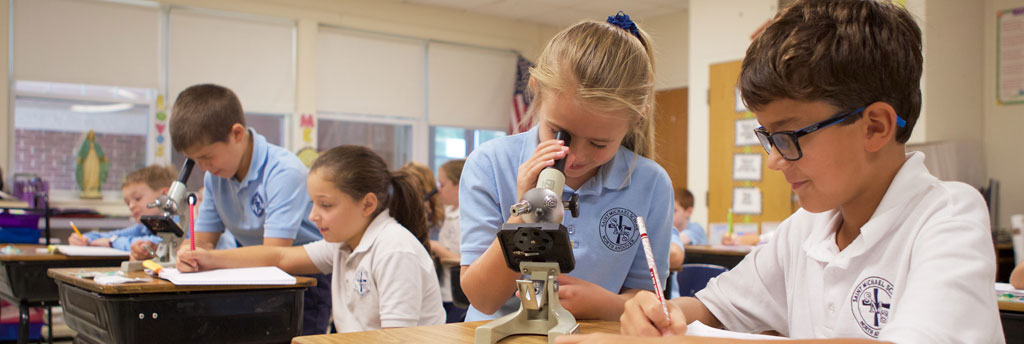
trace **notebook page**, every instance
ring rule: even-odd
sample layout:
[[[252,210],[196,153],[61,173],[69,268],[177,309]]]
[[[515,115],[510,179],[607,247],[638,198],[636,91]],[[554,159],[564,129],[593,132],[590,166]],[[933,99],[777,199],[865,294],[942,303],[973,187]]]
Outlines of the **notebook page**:
[[[276,267],[252,267],[248,268],[219,269],[201,272],[189,273],[182,273],[175,269],[164,269],[159,273],[159,277],[166,279],[176,285],[291,285],[296,284],[296,279],[282,270]]]
[[[67,256],[99,256],[122,257],[128,257],[129,252],[123,251],[108,247],[89,246],[54,245],[56,246],[56,251]]]
[[[718,329],[708,326],[698,321],[694,321],[688,325],[686,335],[691,336],[696,336],[720,338],[747,339],[772,340],[783,340],[788,338],[783,337],[755,334],[742,333]]]

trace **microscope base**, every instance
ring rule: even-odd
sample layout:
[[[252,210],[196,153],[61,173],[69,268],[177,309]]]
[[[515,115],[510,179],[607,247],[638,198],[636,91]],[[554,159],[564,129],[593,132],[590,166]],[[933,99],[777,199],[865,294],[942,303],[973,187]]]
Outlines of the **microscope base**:
[[[477,327],[475,334],[475,344],[493,344],[508,336],[523,334],[548,335],[548,344],[553,344],[556,338],[563,335],[579,333],[579,325],[572,314],[560,306],[557,290],[558,263],[550,263],[524,262],[520,264],[523,273],[530,276],[531,281],[545,281],[544,298],[538,308],[530,307],[528,302],[536,300],[530,300],[520,288],[520,295],[521,306],[517,312],[507,315]]]

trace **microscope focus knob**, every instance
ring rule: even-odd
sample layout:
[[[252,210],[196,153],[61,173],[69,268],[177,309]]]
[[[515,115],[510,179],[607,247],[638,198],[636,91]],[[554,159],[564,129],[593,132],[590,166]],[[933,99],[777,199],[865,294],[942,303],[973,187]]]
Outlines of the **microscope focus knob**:
[[[573,193],[568,201],[565,202],[564,207],[569,210],[572,217],[577,219],[579,215],[579,194]]]

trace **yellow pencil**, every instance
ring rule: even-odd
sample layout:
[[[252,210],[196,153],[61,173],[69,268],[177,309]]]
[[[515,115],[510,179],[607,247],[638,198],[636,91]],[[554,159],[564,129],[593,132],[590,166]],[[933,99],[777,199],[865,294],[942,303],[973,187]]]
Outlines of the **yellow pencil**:
[[[71,226],[74,231],[78,236],[83,237],[82,233],[79,230],[72,221],[69,221],[69,222]]]

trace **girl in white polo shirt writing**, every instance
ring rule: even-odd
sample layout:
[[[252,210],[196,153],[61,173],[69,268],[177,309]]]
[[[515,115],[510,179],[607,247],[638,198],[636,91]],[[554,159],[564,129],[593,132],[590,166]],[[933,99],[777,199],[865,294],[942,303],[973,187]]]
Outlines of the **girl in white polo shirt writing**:
[[[401,172],[391,173],[381,157],[367,148],[359,146],[339,146],[323,153],[313,164],[306,183],[314,206],[308,218],[316,224],[324,239],[299,247],[252,246],[231,250],[210,251],[201,249],[179,252],[177,268],[184,272],[248,266],[276,266],[292,274],[333,273],[332,292],[334,322],[339,332],[352,332],[385,328],[443,324],[445,320],[436,273],[428,252],[427,229],[420,195],[409,176]]]

